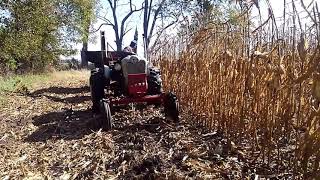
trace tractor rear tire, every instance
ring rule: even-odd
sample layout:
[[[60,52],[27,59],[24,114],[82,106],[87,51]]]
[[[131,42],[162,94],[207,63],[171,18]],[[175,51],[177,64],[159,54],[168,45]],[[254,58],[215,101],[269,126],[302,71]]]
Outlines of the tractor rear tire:
[[[105,97],[104,93],[105,79],[103,72],[99,70],[92,70],[91,73],[90,80],[89,78],[90,84],[90,89],[92,101],[93,105],[92,104],[92,109],[93,113],[99,114],[100,113],[99,102]]]
[[[112,120],[111,109],[109,103],[104,100],[100,100],[100,108],[101,116],[99,120],[100,121],[99,124],[102,129],[106,131],[108,131],[112,129]]]
[[[179,122],[179,102],[177,97],[174,93],[170,92],[165,95],[164,106],[165,115],[168,117],[172,118],[174,122]]]
[[[162,83],[161,74],[159,70],[154,68],[150,68],[149,70],[149,74],[147,79],[148,87],[148,94],[150,95],[154,95],[161,94],[163,92]]]

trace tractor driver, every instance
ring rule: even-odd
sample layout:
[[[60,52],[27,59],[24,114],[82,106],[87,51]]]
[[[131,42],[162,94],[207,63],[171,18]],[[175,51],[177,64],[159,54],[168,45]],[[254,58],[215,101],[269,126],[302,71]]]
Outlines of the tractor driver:
[[[134,40],[132,41],[131,41],[130,45],[124,48],[123,51],[126,52],[132,53],[136,53],[137,47],[137,42],[138,41]]]

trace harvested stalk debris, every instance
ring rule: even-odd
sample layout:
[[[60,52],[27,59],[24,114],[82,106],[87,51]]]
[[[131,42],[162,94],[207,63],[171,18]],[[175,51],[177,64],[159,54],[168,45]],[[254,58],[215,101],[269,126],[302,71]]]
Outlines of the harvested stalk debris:
[[[14,94],[8,98],[9,104],[1,109],[0,154],[0,177],[6,179],[36,178],[43,179],[86,179],[101,178],[108,179],[112,178],[127,179],[160,179],[194,178],[207,179],[218,178],[241,179],[245,177],[254,177],[259,171],[247,161],[245,150],[234,145],[230,146],[227,139],[219,132],[208,132],[203,128],[196,125],[187,123],[187,119],[191,118],[186,115],[182,116],[183,121],[178,124],[172,122],[161,115],[162,110],[151,106],[141,109],[131,107],[117,111],[114,116],[115,122],[114,129],[108,132],[103,132],[94,126],[95,117],[92,116],[90,108],[89,90],[86,79],[86,74],[76,73],[72,77],[72,83],[60,77],[34,89],[27,95]]]

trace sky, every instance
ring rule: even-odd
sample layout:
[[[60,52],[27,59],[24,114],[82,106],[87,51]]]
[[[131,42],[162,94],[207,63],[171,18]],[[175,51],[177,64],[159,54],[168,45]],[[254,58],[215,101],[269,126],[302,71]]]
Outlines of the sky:
[[[138,54],[142,55],[143,53],[142,27],[143,19],[142,11],[134,14],[129,21],[128,25],[132,28],[130,32],[125,36],[123,45],[124,47],[130,44],[131,40],[133,40],[135,29],[137,26],[139,36],[138,45]],[[275,17],[280,22],[283,15],[284,0],[269,0],[273,10]],[[113,29],[109,26],[103,26],[100,30],[105,31],[106,37],[106,41],[114,48],[116,47],[114,41],[115,41],[115,37]],[[88,46],[88,50],[100,50],[100,32],[98,32],[92,35],[91,34],[91,39],[95,39],[95,42],[90,42]],[[302,24],[309,23],[306,17],[308,15],[304,11],[301,5],[300,0],[293,0],[301,18]],[[266,1],[268,0],[259,0],[259,4],[262,16],[262,23],[268,18],[268,7]],[[101,0],[102,14],[107,14],[106,18],[111,18],[110,10],[108,11],[108,5],[106,0]],[[126,14],[127,10],[125,5],[122,5],[119,12],[120,17]],[[292,0],[286,0],[286,4],[287,12],[292,10]],[[320,0],[302,0],[307,7],[311,2],[320,4]],[[82,45],[78,44],[76,47],[79,53],[73,57],[77,58],[75,59],[80,59],[80,52]],[[98,19],[96,23],[94,24],[94,28],[98,28],[103,21]],[[254,7],[252,13],[253,18],[258,15],[258,10]],[[144,0],[134,0],[134,3],[137,4],[137,7],[141,7],[142,1]],[[102,13],[104,12],[108,12],[110,13]]]
[[[269,0],[276,18],[276,19],[280,20],[283,16],[284,4],[284,0]],[[260,6],[261,12],[265,20],[268,16],[268,7],[266,1],[267,0],[260,0]],[[294,2],[300,17],[306,17],[307,15],[303,9],[301,5],[301,0],[293,0],[293,1]],[[292,0],[285,0],[286,2],[286,11],[292,11],[292,4]],[[302,0],[304,2],[305,6],[308,6],[311,2],[320,4],[320,0]],[[254,8],[253,10],[253,14],[257,14],[257,8]]]

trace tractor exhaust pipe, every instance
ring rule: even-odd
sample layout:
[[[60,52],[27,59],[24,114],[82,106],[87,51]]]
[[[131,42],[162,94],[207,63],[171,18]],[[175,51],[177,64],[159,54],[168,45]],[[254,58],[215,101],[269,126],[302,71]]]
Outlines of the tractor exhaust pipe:
[[[106,58],[106,49],[105,36],[105,32],[103,31],[101,31],[101,50],[102,56],[101,60],[100,64],[101,63],[100,67],[103,68],[104,68],[104,66]]]

